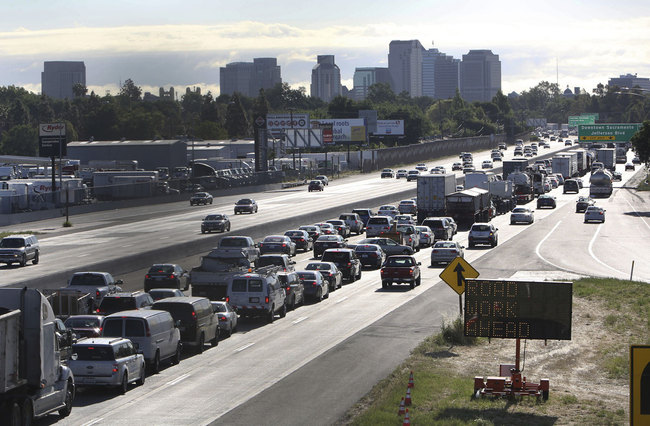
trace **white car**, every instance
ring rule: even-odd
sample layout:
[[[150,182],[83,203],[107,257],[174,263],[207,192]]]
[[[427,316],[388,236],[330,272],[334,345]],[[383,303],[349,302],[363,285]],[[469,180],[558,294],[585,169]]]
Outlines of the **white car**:
[[[484,160],[482,163],[482,168],[485,169],[489,169],[493,168],[493,162],[489,160]]]
[[[600,207],[594,206],[590,206],[585,210],[584,217],[584,223],[595,221],[603,223],[605,222],[605,214],[606,210]]]
[[[397,172],[396,177],[398,179],[402,178],[406,178],[407,176],[407,170],[403,169],[399,169]]]
[[[72,345],[72,358],[67,362],[75,377],[76,385],[81,387],[88,386],[110,386],[117,387],[122,394],[126,393],[129,384],[133,382],[139,385],[144,384],[146,375],[145,360],[143,355],[137,351],[130,339],[118,338],[85,338]]]
[[[526,207],[517,207],[512,210],[510,218],[510,224],[523,223],[532,224],[534,221],[534,211]]]
[[[328,185],[329,183],[329,179],[324,175],[319,175],[314,178],[317,180],[318,180],[322,181],[324,185]]]
[[[416,169],[420,171],[426,171],[427,169],[427,167],[425,163],[419,163],[415,166],[415,170]]]
[[[381,205],[377,213],[378,216],[388,216],[393,218],[400,213],[397,207],[393,205]]]
[[[433,267],[436,265],[441,263],[446,264],[451,262],[457,257],[464,258],[464,247],[459,243],[455,241],[438,241],[433,245],[431,255],[431,266]]]

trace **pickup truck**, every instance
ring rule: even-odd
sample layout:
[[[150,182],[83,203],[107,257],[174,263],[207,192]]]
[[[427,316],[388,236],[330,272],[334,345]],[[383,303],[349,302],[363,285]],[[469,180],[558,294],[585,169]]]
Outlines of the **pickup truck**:
[[[108,272],[75,272],[68,282],[68,286],[62,289],[66,292],[75,291],[80,294],[89,294],[92,300],[92,309],[97,309],[105,295],[123,291],[119,285],[123,284],[122,280],[115,280]]]
[[[220,253],[226,253],[228,250],[232,250],[238,253],[244,253],[251,264],[256,264],[260,254],[260,250],[251,237],[245,236],[229,236],[222,238],[219,242],[218,249]]]
[[[421,263],[416,261],[415,257],[408,255],[396,255],[388,257],[381,269],[382,288],[386,289],[392,286],[392,284],[409,284],[411,289],[415,288],[415,286],[420,286],[421,280],[420,267]]]

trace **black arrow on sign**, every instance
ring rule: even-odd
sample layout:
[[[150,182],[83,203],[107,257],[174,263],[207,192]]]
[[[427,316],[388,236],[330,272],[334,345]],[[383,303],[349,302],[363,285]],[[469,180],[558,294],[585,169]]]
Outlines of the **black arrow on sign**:
[[[454,269],[454,273],[455,271],[457,274],[457,284],[458,286],[462,286],[464,281],[464,277],[462,273],[463,272],[465,271],[463,267],[459,262]]]

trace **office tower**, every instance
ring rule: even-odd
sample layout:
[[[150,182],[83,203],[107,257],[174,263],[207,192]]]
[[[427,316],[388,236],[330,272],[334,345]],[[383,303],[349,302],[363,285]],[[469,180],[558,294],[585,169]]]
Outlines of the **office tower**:
[[[257,97],[260,89],[269,89],[282,82],[281,75],[281,68],[277,64],[277,58],[254,58],[252,62],[234,62],[220,68],[220,94],[231,95],[236,92],[247,97]]]
[[[493,54],[490,50],[470,50],[467,54],[463,55],[460,65],[460,89],[462,98],[466,101],[471,102],[476,101],[485,102],[489,102],[501,88],[501,66],[498,55]]]
[[[637,74],[626,74],[616,78],[610,78],[608,84],[609,88],[616,86],[620,88],[633,88],[638,87],[644,90],[650,91],[650,79],[648,78],[637,77]]]
[[[460,60],[448,55],[443,55],[436,58],[434,67],[435,81],[434,83],[435,87],[434,93],[436,99],[449,99],[454,97],[460,86]]]
[[[86,86],[86,71],[84,62],[80,61],[46,61],[44,64],[44,70],[41,74],[41,88],[42,94],[57,99],[70,99],[74,98],[73,87],[76,83]]]
[[[388,66],[392,83],[393,91],[397,94],[406,91],[412,97],[422,96],[422,69],[423,57],[425,50],[421,43],[417,40],[410,40],[406,41],[392,40],[389,45]]]
[[[364,100],[368,95],[370,86],[379,83],[385,83],[391,85],[390,76],[388,68],[376,67],[363,67],[361,68],[356,68],[353,79],[353,83],[352,98],[356,100]]]
[[[339,67],[335,64],[334,55],[317,55],[317,63],[312,70],[311,81],[311,97],[319,98],[326,102],[330,102],[334,98],[341,95],[341,79]]]

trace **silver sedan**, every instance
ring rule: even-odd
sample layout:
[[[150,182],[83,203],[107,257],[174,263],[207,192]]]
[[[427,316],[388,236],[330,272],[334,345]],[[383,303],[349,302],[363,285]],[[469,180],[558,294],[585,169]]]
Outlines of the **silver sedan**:
[[[238,321],[238,317],[236,312],[227,302],[219,301],[212,301],[211,303],[214,311],[217,315],[219,319],[220,333],[225,334],[225,336],[230,337],[232,333],[236,331]]]
[[[431,254],[431,267],[441,263],[445,264],[449,263],[455,259],[456,257],[460,257],[464,258],[464,246],[460,245],[457,241],[437,241],[433,246]]]
[[[532,224],[534,221],[534,210],[524,207],[517,207],[511,211],[510,222],[511,224],[522,223]]]

